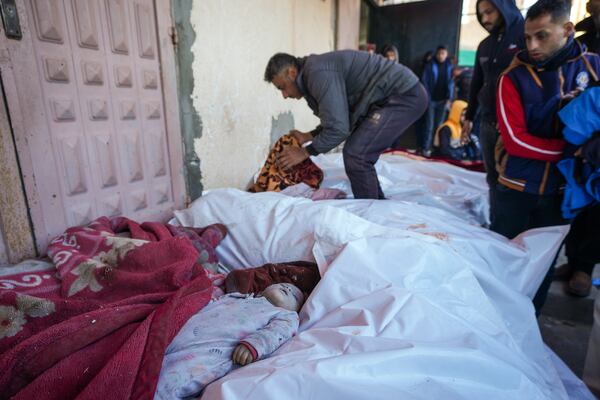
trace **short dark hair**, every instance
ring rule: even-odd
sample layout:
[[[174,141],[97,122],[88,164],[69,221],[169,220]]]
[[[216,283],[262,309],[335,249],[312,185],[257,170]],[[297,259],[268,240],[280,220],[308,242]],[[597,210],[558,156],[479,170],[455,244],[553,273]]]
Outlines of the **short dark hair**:
[[[381,49],[381,50],[380,54],[385,55],[386,53],[391,51],[392,52],[398,53],[397,47],[392,44],[385,44]]]
[[[289,54],[285,53],[277,53],[270,58],[266,67],[264,75],[264,81],[271,83],[274,77],[287,68],[292,67],[299,69],[300,64],[297,58]]]
[[[385,44],[382,48],[380,54],[385,57],[388,52],[390,52],[394,53],[396,60],[397,63],[399,58],[399,53],[397,47],[391,44]]]
[[[445,46],[447,45],[438,45],[437,50],[436,48],[436,53],[440,51],[440,50],[444,50],[448,51],[447,47]]]
[[[526,20],[533,20],[545,15],[551,15],[551,19],[553,22],[569,20],[570,16],[571,4],[571,0],[539,0],[528,9],[526,16]]]

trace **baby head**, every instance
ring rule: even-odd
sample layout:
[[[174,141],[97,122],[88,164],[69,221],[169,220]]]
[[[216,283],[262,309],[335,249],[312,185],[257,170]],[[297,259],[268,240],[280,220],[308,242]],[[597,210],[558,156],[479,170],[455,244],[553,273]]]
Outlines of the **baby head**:
[[[304,296],[300,289],[294,285],[289,283],[280,283],[276,284],[273,284],[267,287],[261,294],[264,297],[272,304],[277,307],[280,307],[291,311],[298,312],[300,309],[304,301]]]

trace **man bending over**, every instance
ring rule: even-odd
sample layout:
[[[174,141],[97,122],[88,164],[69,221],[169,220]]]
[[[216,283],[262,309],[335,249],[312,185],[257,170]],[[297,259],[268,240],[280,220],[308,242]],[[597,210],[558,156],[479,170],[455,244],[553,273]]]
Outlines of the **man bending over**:
[[[355,198],[384,199],[384,195],[379,183],[374,165],[383,151],[390,147],[403,132],[425,112],[428,102],[427,93],[414,73],[403,65],[380,56],[352,50],[344,50],[299,58],[282,53],[275,54],[269,61],[263,78],[280,90],[284,98],[300,99],[304,98],[320,121],[320,125],[310,133],[293,132],[301,144],[313,141],[307,147],[291,148],[281,154],[278,160],[282,168],[289,169],[311,156],[328,152],[345,141],[343,152],[344,165]]]

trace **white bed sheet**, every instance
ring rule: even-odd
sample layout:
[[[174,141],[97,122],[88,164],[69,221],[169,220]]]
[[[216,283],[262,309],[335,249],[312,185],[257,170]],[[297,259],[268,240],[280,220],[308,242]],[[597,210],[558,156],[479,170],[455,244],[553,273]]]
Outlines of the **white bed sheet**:
[[[461,185],[463,170],[441,164],[444,168],[435,176],[436,165],[429,171],[430,177],[422,180],[419,201],[337,200],[318,202],[271,193],[251,194],[232,189],[212,190],[175,216],[185,226],[200,226],[220,222],[228,226],[229,234],[217,249],[221,261],[236,268],[254,267],[269,262],[316,260],[323,279],[302,308],[300,333],[269,358],[236,370],[209,386],[203,396],[208,399],[386,399],[395,398],[418,399],[567,399],[568,395],[551,358],[541,339],[530,300],[566,231],[563,226],[528,231],[512,242],[479,226],[474,214],[459,206],[450,210]],[[407,175],[413,167],[416,175],[428,168],[412,160],[398,160],[393,157],[387,165],[401,165]],[[327,187],[334,180],[335,168],[329,169],[321,162]],[[430,179],[451,182],[442,190],[433,189],[426,181]],[[474,203],[485,201],[485,190],[472,188]],[[394,185],[383,186],[387,194],[394,191]],[[431,205],[436,202],[445,206],[438,208]],[[415,188],[420,179],[412,178]],[[434,197],[431,203],[423,198]]]
[[[413,202],[431,206],[442,209],[467,221],[483,225],[489,224],[489,202],[485,174],[456,167],[447,163],[432,161],[418,161],[414,159],[398,155],[384,154],[376,164],[376,168],[382,189],[387,198]],[[342,153],[313,156],[312,160],[325,172],[322,187],[328,187],[343,190],[352,198],[352,193],[349,181],[344,171]]]

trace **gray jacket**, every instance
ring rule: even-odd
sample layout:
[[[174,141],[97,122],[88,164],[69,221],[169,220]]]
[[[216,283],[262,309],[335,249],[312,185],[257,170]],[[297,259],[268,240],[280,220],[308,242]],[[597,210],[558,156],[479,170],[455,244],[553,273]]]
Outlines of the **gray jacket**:
[[[301,60],[301,66],[296,82],[311,109],[321,122],[319,127],[315,130],[318,134],[307,148],[311,155],[328,152],[347,139],[363,117],[365,117],[372,105],[383,104],[393,94],[402,94],[417,84],[419,80],[413,72],[403,65],[386,59],[380,56],[352,50],[341,50],[318,55],[311,55]]]

